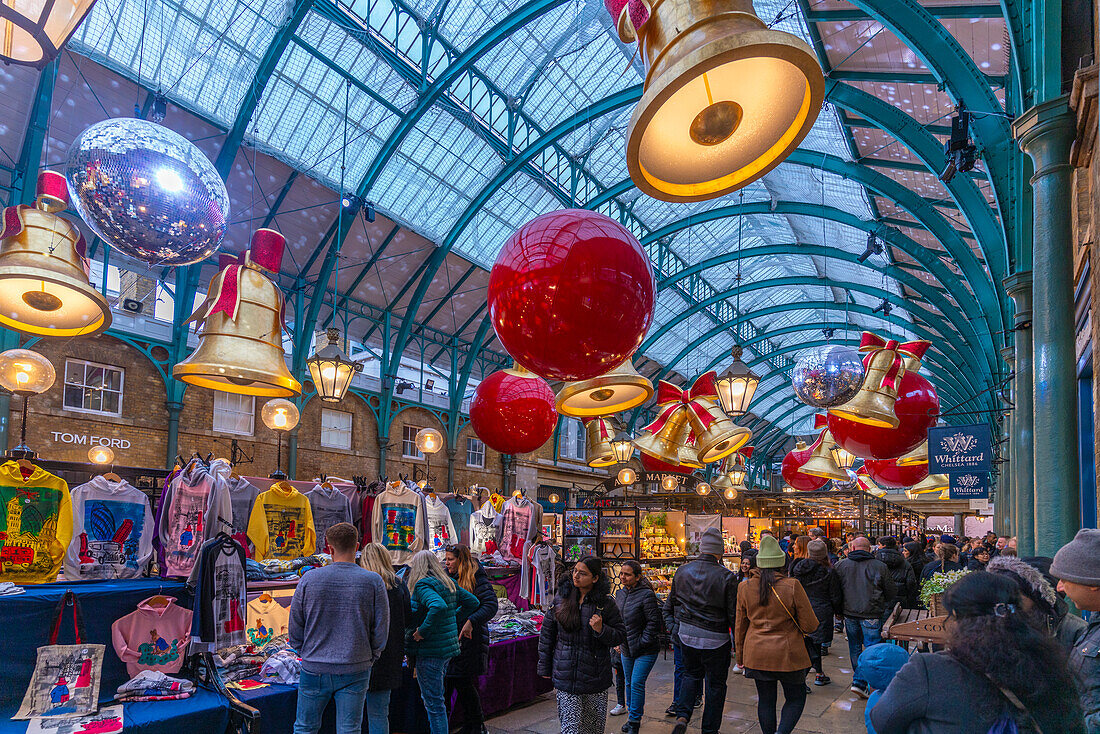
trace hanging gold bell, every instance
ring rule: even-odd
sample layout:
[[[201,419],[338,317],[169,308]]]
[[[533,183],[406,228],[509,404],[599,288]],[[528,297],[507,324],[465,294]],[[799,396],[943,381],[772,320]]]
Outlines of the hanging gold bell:
[[[799,472],[807,475],[825,478],[842,482],[848,482],[849,478],[846,471],[837,465],[833,455],[833,450],[835,443],[829,431],[825,429],[815,444],[810,458],[799,468]]]
[[[612,414],[633,408],[647,401],[655,392],[649,380],[637,373],[629,358],[620,365],[607,373],[588,380],[566,383],[558,393],[556,402],[558,412],[564,415],[576,417],[586,417]]]
[[[949,489],[949,477],[945,474],[930,474],[921,481],[912,487],[910,491],[915,495],[940,493]]]
[[[863,383],[856,395],[848,402],[830,409],[830,413],[856,422],[879,427],[897,428],[899,422],[893,408],[898,395],[898,385],[904,372],[904,367],[897,350],[898,342],[892,341],[876,344],[870,349],[860,348],[864,351],[870,351]],[[881,340],[877,336],[864,332],[864,343],[867,344],[869,339]]]
[[[686,443],[681,448],[679,453],[680,459],[680,465],[691,469],[701,469],[705,466],[699,458],[699,454],[693,434],[689,433]]]
[[[693,408],[689,413],[699,461],[705,463],[717,461],[737,451],[748,443],[752,438],[752,431],[737,425],[728,417],[717,402],[709,398],[699,397],[693,399],[692,403],[701,407],[704,412],[710,416],[709,425],[704,426],[701,418]]]
[[[611,466],[617,463],[617,458],[611,444],[616,432],[616,426],[610,418],[602,417],[596,417],[585,420],[586,434],[586,452],[588,466],[595,468]]]
[[[635,439],[634,443],[640,451],[670,464],[677,465],[681,463],[681,448],[684,448],[690,431],[690,426],[687,415],[688,411],[683,407],[669,412],[668,416],[661,422],[661,418],[647,426],[644,433]]]
[[[887,494],[886,490],[879,487],[869,476],[863,467],[856,474],[857,485],[864,491],[876,497],[883,497]]]
[[[67,208],[69,195],[64,175],[44,170],[38,178],[36,207],[18,206],[5,208],[0,243],[0,325],[30,335],[53,337],[91,336],[108,328],[113,318],[106,298],[90,284],[84,238],[77,227],[57,214]]]
[[[282,344],[283,324],[282,292],[263,272],[278,273],[285,241],[282,235],[272,230],[260,229],[254,235],[243,265],[230,264],[212,278],[206,300],[188,319],[201,322],[198,346],[190,356],[173,368],[173,376],[189,384],[232,393],[272,397],[286,397],[300,394],[301,386],[287,368]]]
[[[903,466],[924,464],[928,464],[928,443],[926,439],[916,447],[894,461],[899,466]]]
[[[755,14],[751,0],[654,0],[651,15],[641,27],[620,35],[627,42],[636,34],[646,70],[645,91],[632,116],[627,146],[627,163],[632,180],[643,193],[665,201],[699,201],[712,199],[741,188],[772,170],[794,150],[810,130],[819,113],[824,93],[824,77],[811,47],[794,35],[770,29]]]

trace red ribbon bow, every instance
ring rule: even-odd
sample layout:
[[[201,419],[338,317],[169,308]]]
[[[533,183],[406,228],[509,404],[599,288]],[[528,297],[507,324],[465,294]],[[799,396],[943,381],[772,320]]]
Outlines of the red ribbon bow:
[[[587,417],[582,419],[582,424],[587,428],[588,424],[593,421],[597,421],[601,439],[608,439],[612,437],[610,430],[611,422],[603,417]]]
[[[681,390],[677,385],[661,380],[657,383],[656,404],[663,408],[656,418],[645,430],[655,434],[662,429],[669,419],[683,410],[691,410],[705,428],[714,420],[700,399],[717,399],[718,395],[715,387],[716,371],[710,371],[698,377],[687,390]]]
[[[864,360],[864,367],[868,368],[873,357],[877,352],[885,350],[893,352],[893,360],[882,381],[883,386],[891,390],[896,390],[898,382],[904,371],[901,353],[920,360],[931,345],[931,342],[920,340],[905,342],[900,342],[894,339],[886,340],[871,332],[862,332],[859,351],[868,353]]]
[[[263,275],[259,267],[251,261],[250,252],[244,252],[243,263],[234,262],[227,265],[212,278],[206,300],[195,311],[187,321],[204,321],[219,312],[225,313],[231,321],[236,321],[241,301],[241,282],[245,268],[249,268]],[[285,303],[281,296],[281,291],[276,287],[279,302],[280,324],[285,330]]]
[[[614,20],[621,39],[625,42],[629,42],[637,38],[641,29],[650,17],[650,6],[646,0],[605,0],[605,7]],[[633,32],[629,35],[622,33],[627,29]],[[628,24],[624,29],[624,23]]]

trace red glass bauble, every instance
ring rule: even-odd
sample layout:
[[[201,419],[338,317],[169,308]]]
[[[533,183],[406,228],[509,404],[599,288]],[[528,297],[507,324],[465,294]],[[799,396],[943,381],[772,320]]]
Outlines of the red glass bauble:
[[[898,466],[893,458],[886,460],[866,460],[865,465],[868,476],[877,485],[882,488],[908,488],[920,482],[928,476],[928,464],[904,465]]]
[[[804,474],[798,470],[808,461],[812,454],[812,448],[808,447],[803,449],[794,449],[787,453],[782,462],[781,469],[781,474],[787,485],[799,491],[813,491],[822,488],[830,479]]]
[[[489,311],[497,337],[516,362],[546,379],[569,381],[592,379],[620,365],[636,351],[653,321],[656,289],[648,257],[636,238],[627,229],[605,215],[596,212],[570,209],[548,213],[531,220],[513,235],[502,248],[491,271],[487,291]]]
[[[927,430],[935,425],[940,409],[938,394],[930,382],[918,373],[906,371],[901,379],[895,409],[899,422],[898,427],[893,429],[867,425],[831,414],[828,415],[828,426],[835,441],[844,449],[860,458],[881,460],[899,457],[915,448],[927,438]]]
[[[475,434],[489,447],[504,454],[519,454],[535,451],[552,437],[557,421],[554,393],[546,381],[536,375],[520,373],[512,370],[501,370],[489,376],[476,387],[470,407],[470,421]]]
[[[647,454],[643,452],[639,452],[641,457],[641,463],[644,470],[657,473],[671,473],[688,475],[692,473],[692,468],[679,464],[673,465]]]

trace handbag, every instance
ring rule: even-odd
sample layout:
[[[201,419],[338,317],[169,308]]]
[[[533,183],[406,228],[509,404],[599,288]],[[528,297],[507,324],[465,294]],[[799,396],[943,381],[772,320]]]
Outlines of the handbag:
[[[803,641],[811,661],[816,657],[819,657],[817,643],[813,641],[809,635],[805,633],[795,617],[782,600],[773,586],[771,590],[773,594],[795,626],[798,631],[803,637]]]
[[[81,610],[76,596],[71,590],[67,590],[56,607],[48,644],[37,649],[36,664],[21,705],[13,719],[24,720],[34,717],[71,718],[94,714],[98,709],[99,692],[105,645],[84,643],[85,629]],[[64,612],[67,607],[73,608],[73,626],[76,644],[56,645]]]

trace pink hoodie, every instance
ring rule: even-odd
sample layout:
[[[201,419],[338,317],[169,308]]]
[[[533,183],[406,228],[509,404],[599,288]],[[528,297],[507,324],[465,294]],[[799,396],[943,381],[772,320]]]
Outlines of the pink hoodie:
[[[151,597],[138,604],[137,610],[117,620],[112,626],[112,642],[115,650],[121,660],[126,663],[129,675],[133,676],[144,670],[154,670],[173,675],[180,670],[186,655],[192,621],[192,612],[175,604],[176,598],[164,597],[169,602],[164,606],[155,606],[150,603],[157,597]]]

